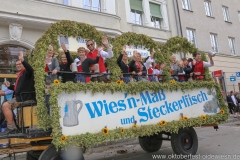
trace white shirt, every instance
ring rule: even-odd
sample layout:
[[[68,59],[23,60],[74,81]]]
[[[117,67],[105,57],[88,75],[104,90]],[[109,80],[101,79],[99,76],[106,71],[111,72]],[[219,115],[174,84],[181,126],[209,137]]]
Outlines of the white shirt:
[[[233,102],[235,105],[236,106],[237,106],[237,102],[235,96],[233,94],[231,97]]]
[[[204,68],[207,67],[215,66],[213,65],[209,62],[207,62],[203,61],[203,64]],[[189,63],[189,65],[192,69],[192,63]]]
[[[101,49],[100,54],[105,61],[105,58],[112,58],[113,57],[113,53],[112,48],[109,48],[107,52],[106,52],[102,50]]]
[[[150,56],[144,64],[147,70],[152,67],[151,66],[151,65],[154,61]]]
[[[207,62],[203,61],[203,65],[205,69],[205,67],[209,67],[214,66],[209,62]]]
[[[103,50],[100,51],[100,54],[104,61],[106,60],[104,59],[111,58],[114,56],[113,53],[111,46],[107,51],[107,52]],[[100,74],[96,75],[91,75],[91,77],[97,77],[102,75],[103,74]],[[102,72],[105,73],[107,72]]]

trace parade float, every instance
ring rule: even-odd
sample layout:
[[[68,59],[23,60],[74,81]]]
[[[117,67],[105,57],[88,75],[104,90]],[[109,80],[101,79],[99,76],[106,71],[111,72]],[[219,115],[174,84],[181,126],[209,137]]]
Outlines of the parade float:
[[[83,156],[85,148],[91,148],[100,144],[131,138],[138,138],[141,148],[148,152],[157,152],[161,147],[163,140],[170,140],[174,153],[185,155],[191,155],[196,154],[198,146],[198,139],[194,127],[207,126],[214,126],[216,129],[218,124],[227,120],[228,116],[228,109],[224,101],[218,84],[213,81],[209,74],[208,68],[205,68],[205,77],[204,81],[191,81],[180,83],[170,79],[170,67],[165,67],[162,74],[163,80],[161,83],[157,82],[133,82],[125,84],[117,80],[122,76],[121,70],[117,65],[116,60],[122,49],[123,45],[129,44],[137,46],[143,46],[151,50],[153,47],[156,51],[155,58],[158,64],[165,62],[169,64],[170,55],[181,52],[186,53],[193,53],[199,51],[184,38],[177,37],[171,38],[164,44],[158,44],[146,35],[133,33],[128,32],[114,39],[110,38],[109,39],[113,46],[114,57],[106,61],[111,74],[111,83],[99,83],[95,82],[87,83],[73,83],[73,82],[61,83],[58,79],[52,84],[49,92],[50,98],[51,114],[48,113],[45,103],[44,95],[45,85],[44,81],[46,74],[43,69],[45,67],[44,60],[49,44],[53,46],[55,50],[59,50],[60,46],[58,39],[59,35],[71,36],[76,38],[80,36],[85,39],[91,39],[95,41],[97,45],[102,45],[101,39],[103,34],[90,25],[84,23],[69,21],[60,21],[52,25],[36,43],[34,51],[29,55],[28,59],[35,71],[35,83],[37,103],[31,106],[22,107],[19,111],[19,120],[21,129],[21,133],[2,138],[2,140],[10,140],[7,147],[0,149],[1,153],[15,154],[14,146],[20,147],[24,141],[26,143],[33,148],[21,152],[28,151],[28,158],[34,159],[34,155],[40,154],[39,160],[44,160],[48,159],[56,160],[71,147],[80,152],[80,159],[84,159]],[[205,53],[201,53],[204,61],[207,61]],[[28,121],[32,122],[27,125],[23,123]]]

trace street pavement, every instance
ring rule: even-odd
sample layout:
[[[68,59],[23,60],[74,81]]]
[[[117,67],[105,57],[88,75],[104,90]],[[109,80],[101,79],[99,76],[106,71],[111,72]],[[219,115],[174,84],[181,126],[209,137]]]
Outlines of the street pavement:
[[[209,159],[226,159],[231,160],[240,159],[240,151],[239,153],[240,145],[240,120],[230,117],[227,123],[219,125],[219,130],[217,131],[212,128],[214,127],[201,127],[195,128],[196,132],[198,136],[198,151],[195,157],[189,157],[190,160],[194,160],[196,159],[200,160]],[[87,151],[84,156],[86,160],[150,160],[157,159],[166,160],[170,159],[177,160],[181,159],[182,157],[175,155],[171,147],[171,141],[163,141],[162,147],[158,152],[152,153],[147,153],[141,149],[137,139],[132,139],[134,140],[129,140],[122,142],[113,143],[108,145],[104,145],[91,149],[91,151]],[[16,157],[17,160],[26,160],[25,154],[22,154]],[[7,158],[3,160],[11,160]],[[0,160],[2,156],[1,155]]]

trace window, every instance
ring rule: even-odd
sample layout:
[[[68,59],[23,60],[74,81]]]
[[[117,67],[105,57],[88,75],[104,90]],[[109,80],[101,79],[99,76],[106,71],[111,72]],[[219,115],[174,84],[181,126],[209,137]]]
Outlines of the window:
[[[222,11],[223,9],[223,13],[224,19],[226,22],[230,22],[230,19],[229,12],[228,8],[223,6]]]
[[[205,9],[207,17],[208,16],[212,17],[213,15],[212,11],[211,2],[209,1],[204,1]]]
[[[217,35],[215,34],[210,34],[210,37],[212,49],[214,52],[219,52],[218,46]]]
[[[23,51],[25,57],[28,50],[27,48],[23,48],[22,46],[14,45],[1,45],[0,48],[0,73],[3,74],[10,74],[10,73],[14,74],[15,72],[15,61],[18,60],[18,55],[19,51]]]
[[[228,38],[229,44],[229,45],[231,52],[232,55],[236,55],[236,49],[235,42],[235,38],[228,37],[230,38]]]
[[[68,5],[68,0],[63,0],[63,4],[65,5]]]
[[[92,10],[96,11],[101,12],[101,0],[83,0],[83,4],[84,2],[83,7],[85,9]]]
[[[187,33],[187,37],[188,41],[196,47],[197,47],[196,43],[196,39],[195,30],[191,29],[187,29],[186,31]]]
[[[240,22],[240,11],[238,11],[238,16]]]
[[[182,3],[183,9],[190,10],[191,10],[190,0],[182,0]]]
[[[161,29],[159,28],[163,28],[161,27],[162,21],[162,16],[161,12],[160,5],[153,3],[149,3],[151,16],[151,23],[153,27]]]
[[[142,0],[130,0],[131,15],[131,19],[132,23],[140,25],[142,25],[142,15],[143,13]]]

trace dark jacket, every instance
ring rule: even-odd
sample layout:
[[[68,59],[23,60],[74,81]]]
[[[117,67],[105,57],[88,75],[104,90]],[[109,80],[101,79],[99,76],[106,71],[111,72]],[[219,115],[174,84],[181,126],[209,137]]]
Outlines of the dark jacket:
[[[15,93],[16,101],[19,102],[23,102],[29,100],[36,100],[35,90],[34,83],[34,71],[32,67],[24,60],[22,63],[25,68],[25,70],[21,76],[18,81],[18,84],[16,88]],[[27,94],[22,94],[22,100],[20,94],[24,92],[33,92],[35,93]],[[13,90],[14,90],[14,84],[7,88]]]
[[[233,103],[231,96],[232,95],[228,96],[227,97],[227,101],[228,105],[232,105]]]
[[[192,68],[189,66],[187,66],[184,68],[183,69],[185,73],[185,81],[189,81],[188,80],[190,77],[190,73],[192,73],[194,69],[195,66],[192,66]]]
[[[136,61],[133,60],[129,63],[130,71],[136,71],[134,72],[138,73],[138,70],[135,63]],[[141,61],[141,63],[143,67],[142,73],[143,71],[143,73],[147,73],[147,71],[145,66]]]
[[[86,73],[90,73],[90,66],[91,64],[95,64],[98,63],[99,59],[98,55],[96,58],[96,59],[87,58],[83,61],[81,65],[82,67],[82,72]],[[84,75],[87,76],[91,76],[89,75]]]
[[[69,51],[65,52],[65,54],[67,59],[67,63],[66,64],[62,63],[60,63],[60,71],[71,72],[72,72],[70,68],[70,67],[73,62],[73,60],[71,56],[70,55]],[[74,77],[74,74],[68,73],[70,74],[64,73],[59,74],[62,76],[62,82],[64,83],[68,81],[73,81]]]
[[[122,72],[123,73],[129,73],[129,69],[128,71],[129,66],[122,61],[123,54],[120,54],[117,60],[117,63],[120,68]],[[125,74],[123,74],[123,78],[124,77],[129,77],[129,75]]]

